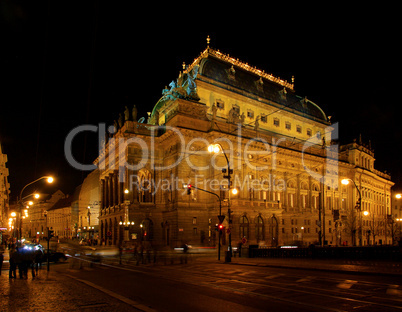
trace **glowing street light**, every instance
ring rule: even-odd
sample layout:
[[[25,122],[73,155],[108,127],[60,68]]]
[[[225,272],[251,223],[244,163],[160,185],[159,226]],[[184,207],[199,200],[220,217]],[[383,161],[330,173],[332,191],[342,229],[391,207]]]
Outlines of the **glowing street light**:
[[[19,232],[20,240],[22,235],[21,226],[21,220],[22,216],[21,215],[21,211],[24,205],[23,202],[23,193],[26,188],[31,185],[41,180],[46,180],[48,184],[49,183],[53,183],[54,182],[54,178],[51,176],[43,176],[25,185],[22,189],[18,198],[19,210]],[[39,198],[39,194],[34,194],[34,196],[37,200]],[[29,202],[28,204],[33,206],[33,202]]]
[[[343,185],[348,185],[350,183],[350,179],[342,179],[341,182]]]
[[[362,212],[361,209],[361,202],[362,198],[360,189],[359,188],[354,180],[349,178],[346,178],[341,180],[341,184],[346,185],[347,185],[351,182],[353,182],[353,183],[356,188],[358,192],[359,197],[356,203],[355,209],[356,208],[359,212],[360,210],[360,246],[362,246],[362,215],[363,213],[366,217],[368,214],[368,212],[366,211]]]

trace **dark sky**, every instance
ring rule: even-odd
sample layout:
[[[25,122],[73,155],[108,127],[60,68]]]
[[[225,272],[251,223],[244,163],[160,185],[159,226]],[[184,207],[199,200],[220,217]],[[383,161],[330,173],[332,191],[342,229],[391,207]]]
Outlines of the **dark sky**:
[[[140,7],[133,1],[4,1],[0,3],[1,33],[1,93],[0,138],[4,152],[8,154],[12,197],[16,196],[25,184],[43,175],[54,174],[59,182],[54,187],[70,193],[87,174],[71,168],[65,160],[63,149],[65,137],[73,128],[83,124],[98,125],[101,121],[111,125],[127,104],[131,108],[135,103],[139,110],[139,117],[146,116],[160,98],[162,89],[178,76],[183,61],[189,64],[205,49],[207,35],[211,36],[211,46],[250,64],[289,81],[294,74],[296,94],[307,97],[319,105],[334,122],[340,122],[340,143],[347,143],[361,134],[365,144],[370,140],[375,152],[377,169],[392,172],[392,180],[402,186],[399,158],[401,151],[400,101],[398,92],[400,88],[400,47],[396,13],[397,9],[376,7],[292,6],[275,7],[254,5],[230,8],[201,7],[201,3],[158,5],[154,2]],[[74,155],[79,162],[90,163],[97,157],[97,134],[77,135],[73,147]]]

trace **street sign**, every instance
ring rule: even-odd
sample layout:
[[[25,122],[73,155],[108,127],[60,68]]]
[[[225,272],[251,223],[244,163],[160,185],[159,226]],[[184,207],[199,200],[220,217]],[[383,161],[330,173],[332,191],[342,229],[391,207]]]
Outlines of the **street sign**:
[[[225,217],[224,215],[218,215],[219,222],[222,223],[224,221]]]
[[[227,230],[227,234],[230,234],[231,233],[231,229],[229,227]]]
[[[247,240],[244,236],[242,239],[242,244],[246,244],[247,242]]]

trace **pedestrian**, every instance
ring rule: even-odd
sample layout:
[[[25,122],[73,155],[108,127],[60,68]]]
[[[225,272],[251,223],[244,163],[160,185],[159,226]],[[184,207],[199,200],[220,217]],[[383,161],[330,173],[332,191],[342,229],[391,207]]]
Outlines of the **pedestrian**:
[[[0,250],[0,274],[1,276],[1,272],[4,259],[3,252],[3,250]]]
[[[24,278],[24,264],[21,253],[18,247],[16,247],[16,251],[14,252],[13,252],[12,256],[14,260],[16,267],[18,268],[20,280]]]
[[[9,278],[16,278],[16,271],[15,254],[14,256],[15,251],[14,250],[10,250],[9,255],[10,253],[9,262]]]
[[[138,253],[137,249],[137,245],[135,242],[133,250],[133,259],[136,260],[137,260]]]

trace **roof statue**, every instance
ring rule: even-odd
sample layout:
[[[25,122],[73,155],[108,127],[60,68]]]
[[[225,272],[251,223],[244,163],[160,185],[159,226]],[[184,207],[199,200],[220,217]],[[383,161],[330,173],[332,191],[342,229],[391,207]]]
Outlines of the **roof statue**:
[[[124,113],[125,117],[125,121],[128,121],[129,119],[129,117],[130,113],[128,108],[126,107],[128,106],[125,106],[125,110]]]
[[[267,105],[267,107],[275,107],[321,122],[328,123],[328,120],[323,110],[316,104],[305,97],[298,96],[295,92],[294,87],[294,76],[291,83],[250,65],[210,47],[210,39],[208,36],[207,41],[207,48],[189,65],[183,64],[183,72],[180,72],[179,77],[171,82],[162,92],[162,96],[156,104],[152,112],[152,116],[168,102],[178,99],[182,99],[192,101],[201,101],[197,89],[197,83],[199,88],[204,88],[205,84],[234,92],[258,101]],[[229,123],[238,123],[242,121],[240,112],[230,111],[227,117]],[[216,119],[216,113],[212,118]]]
[[[162,100],[172,100],[180,98],[181,99],[192,100],[199,101],[200,99],[197,93],[197,87],[195,81],[196,77],[197,78],[199,66],[198,65],[193,67],[193,69],[189,72],[184,74],[180,73],[179,78],[175,81],[173,80],[169,85],[171,89],[164,89],[162,92],[163,95]]]

